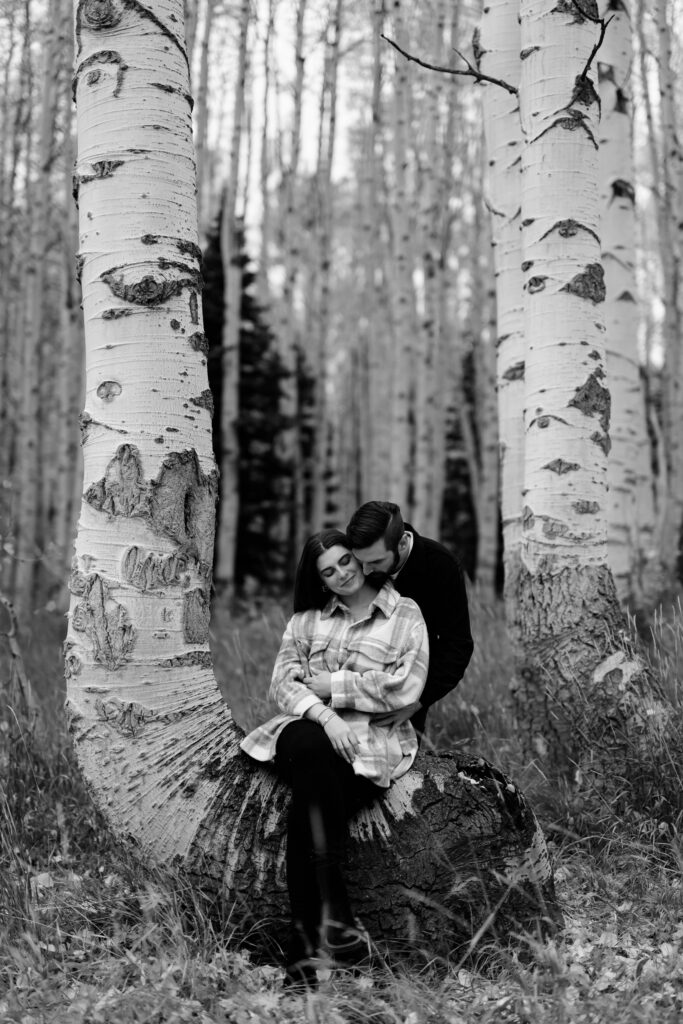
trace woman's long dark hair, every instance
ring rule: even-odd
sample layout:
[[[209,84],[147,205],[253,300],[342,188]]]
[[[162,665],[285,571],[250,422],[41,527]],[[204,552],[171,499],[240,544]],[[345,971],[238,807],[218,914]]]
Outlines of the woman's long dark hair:
[[[323,553],[336,545],[341,545],[349,551],[350,547],[346,536],[342,531],[335,529],[327,529],[312,535],[305,543],[296,571],[294,587],[294,613],[311,609],[322,609],[330,598],[329,592],[323,590],[323,584],[318,571],[316,563],[319,556]]]

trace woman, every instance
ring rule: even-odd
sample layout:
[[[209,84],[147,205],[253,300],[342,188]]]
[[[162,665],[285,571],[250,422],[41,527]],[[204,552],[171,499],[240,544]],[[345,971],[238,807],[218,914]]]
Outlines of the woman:
[[[292,788],[287,840],[287,879],[293,927],[286,957],[285,985],[316,985],[316,973],[310,960],[320,946],[338,962],[357,962],[367,950],[367,940],[356,924],[341,871],[348,816],[370,801],[410,768],[417,752],[417,737],[409,721],[391,729],[374,723],[373,717],[416,702],[425,683],[429,651],[425,623],[415,602],[399,595],[389,581],[378,590],[366,579],[342,532],[328,529],[312,536],[304,547],[295,578],[293,617],[288,622],[274,667],[269,695],[283,711],[242,740],[242,748],[258,761],[273,761],[279,774]]]

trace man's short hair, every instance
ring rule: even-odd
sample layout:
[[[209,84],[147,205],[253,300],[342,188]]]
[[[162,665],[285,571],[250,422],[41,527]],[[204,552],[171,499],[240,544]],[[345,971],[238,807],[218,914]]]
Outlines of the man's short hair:
[[[347,526],[346,533],[351,549],[363,549],[373,544],[382,538],[387,549],[394,552],[398,551],[398,544],[404,532],[404,523],[399,506],[392,502],[372,500],[359,507],[353,515]]]

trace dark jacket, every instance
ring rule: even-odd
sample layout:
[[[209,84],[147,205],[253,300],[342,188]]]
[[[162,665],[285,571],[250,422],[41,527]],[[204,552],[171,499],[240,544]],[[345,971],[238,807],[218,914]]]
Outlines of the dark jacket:
[[[413,599],[418,605],[426,622],[429,640],[429,665],[426,683],[420,699],[423,708],[410,720],[418,731],[424,730],[427,708],[453,690],[461,679],[470,660],[473,650],[473,642],[470,629],[468,604],[463,571],[457,559],[440,543],[420,536],[410,524],[405,523],[405,529],[413,534],[413,547],[406,562],[393,583],[399,593]]]

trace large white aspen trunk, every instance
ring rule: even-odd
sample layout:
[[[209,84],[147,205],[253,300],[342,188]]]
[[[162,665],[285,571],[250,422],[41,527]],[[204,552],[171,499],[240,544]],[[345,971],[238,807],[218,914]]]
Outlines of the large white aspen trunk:
[[[184,873],[208,899],[222,903],[236,935],[260,936],[271,948],[283,936],[285,916],[284,839],[288,791],[271,772],[254,764],[238,748],[242,734],[222,701],[212,673],[208,625],[216,479],[207,396],[206,346],[202,328],[193,153],[181,0],[161,0],[143,10],[112,0],[104,15],[99,0],[80,0],[76,10],[77,44],[75,82],[78,109],[80,236],[86,341],[85,484],[71,586],[72,597],[65,654],[71,734],[87,780],[115,836],[128,843],[143,860]],[[560,918],[543,834],[520,791],[484,760],[422,755],[414,770],[353,822],[348,867],[352,894],[374,938],[399,947],[444,956],[464,949],[480,927],[506,940],[523,930],[543,931]]]
[[[518,94],[488,84],[483,91],[484,128],[487,158],[486,198],[491,213],[497,320],[497,378],[501,516],[502,520],[505,606],[508,628],[514,633],[519,612],[518,593],[520,568],[522,527],[522,491],[524,484],[524,428],[522,412],[524,391],[525,353],[521,235],[521,168],[522,144]],[[484,7],[480,35],[480,68],[482,72],[506,82],[514,89],[518,89],[521,69],[519,55],[521,46],[518,5],[508,0],[493,0]]]
[[[655,742],[662,709],[654,681],[638,651],[621,639],[624,625],[606,556],[607,497],[606,461],[609,444],[610,395],[606,385],[603,317],[604,276],[600,260],[598,166],[598,98],[591,78],[584,69],[596,37],[596,24],[573,9],[571,14],[552,0],[522,0],[520,104],[524,136],[522,210],[526,333],[525,458],[522,558],[519,593],[522,654],[518,663],[517,695],[520,720],[528,746],[550,766],[572,769],[584,784],[615,794],[636,746],[644,756]]]
[[[611,448],[608,460],[608,558],[620,602],[642,607],[651,602],[660,586],[659,580],[652,461],[638,351],[638,313],[635,274],[635,175],[632,150],[630,79],[632,55],[631,22],[625,4],[603,0],[601,15],[612,18],[598,57],[599,89],[601,104],[599,172],[602,209],[601,235],[605,285],[606,366],[611,398]]]
[[[223,313],[224,317],[221,350],[220,477],[220,494],[217,529],[217,554],[215,568],[216,581],[227,595],[231,595],[234,584],[235,552],[239,511],[239,442],[238,435],[240,358],[239,351],[242,272],[239,247],[239,223],[237,217],[237,203],[245,98],[247,52],[250,12],[249,0],[243,0],[240,10],[238,62],[231,139],[229,174],[221,212],[220,245],[224,276]]]

